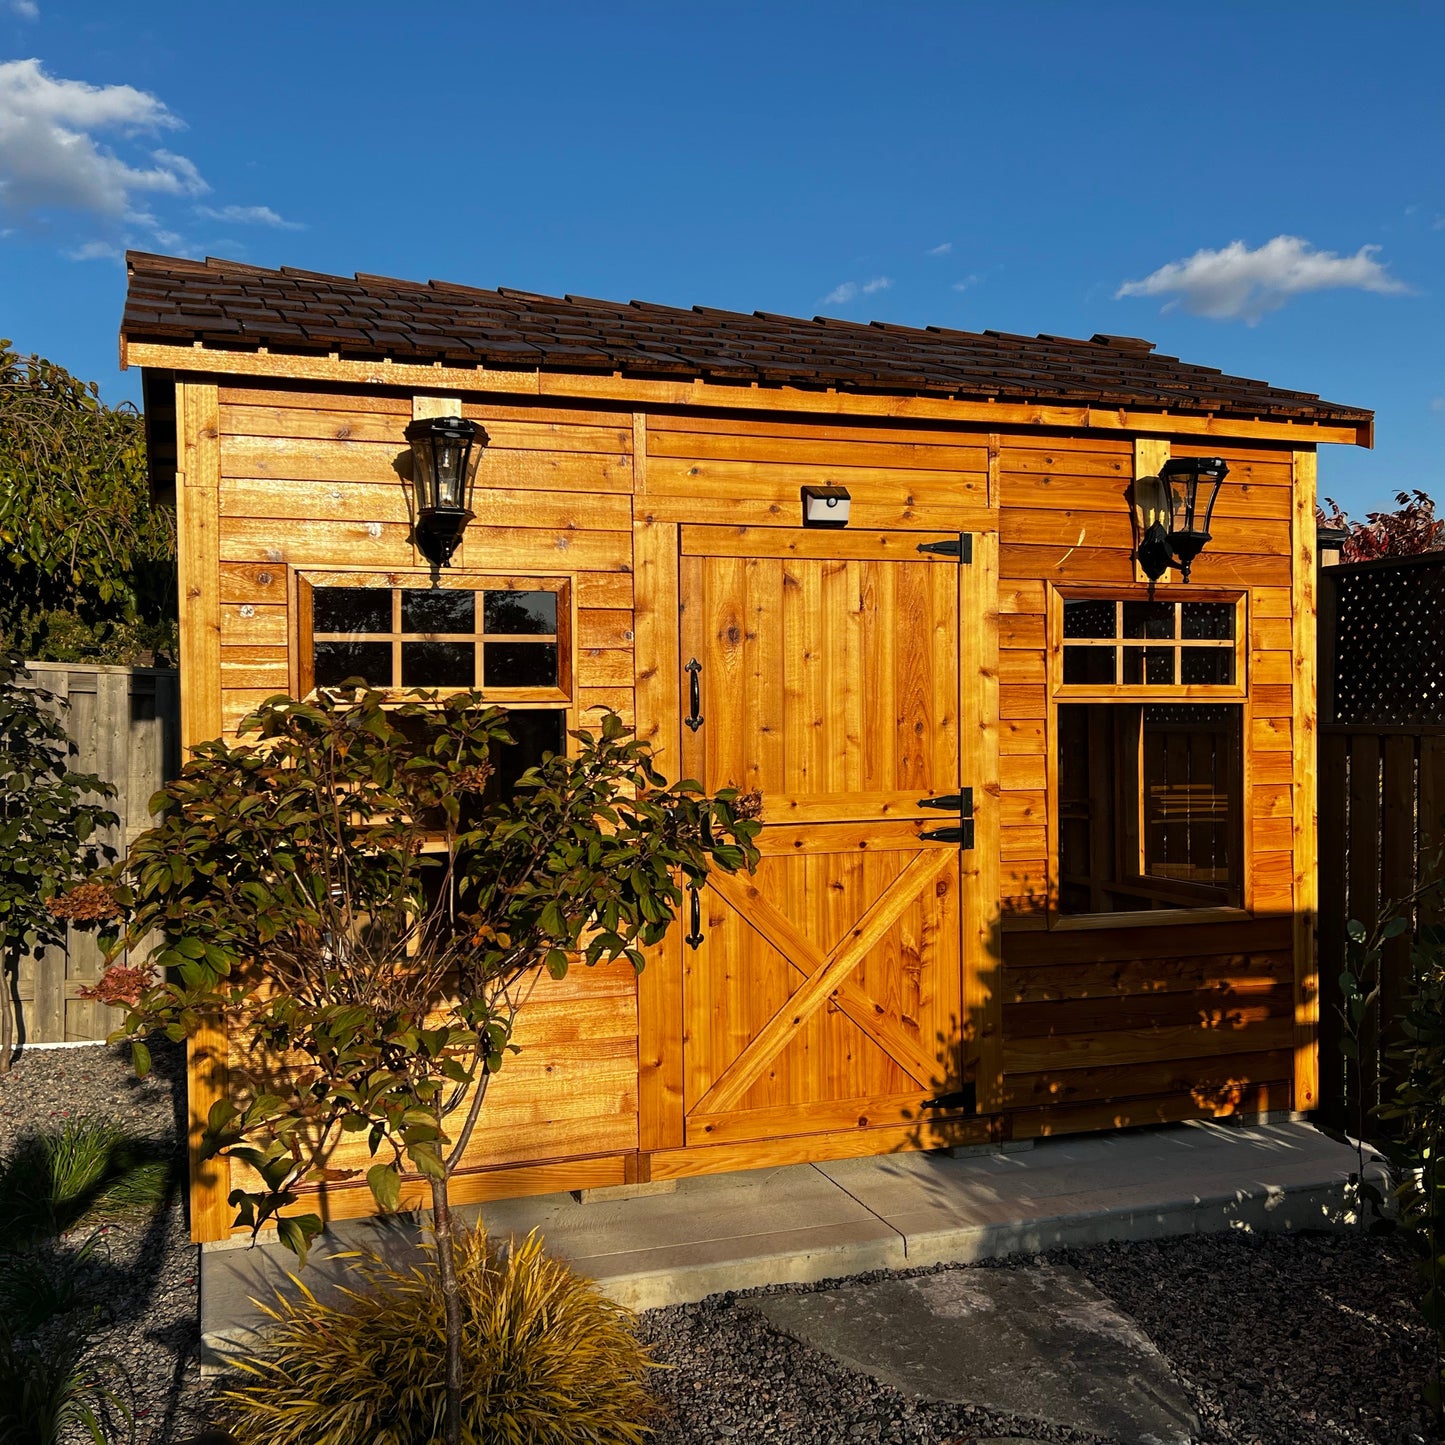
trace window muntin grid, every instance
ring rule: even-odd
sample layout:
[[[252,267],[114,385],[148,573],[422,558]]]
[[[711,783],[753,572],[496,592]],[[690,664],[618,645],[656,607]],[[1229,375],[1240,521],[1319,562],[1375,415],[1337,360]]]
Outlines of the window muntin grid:
[[[1059,684],[1063,691],[1155,690],[1225,690],[1237,694],[1243,687],[1244,620],[1239,599],[1067,597],[1062,599]]]

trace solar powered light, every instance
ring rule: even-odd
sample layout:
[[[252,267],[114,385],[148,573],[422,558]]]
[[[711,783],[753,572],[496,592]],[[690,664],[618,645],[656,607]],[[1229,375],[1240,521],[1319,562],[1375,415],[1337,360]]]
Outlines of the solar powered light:
[[[1184,582],[1188,582],[1192,563],[1211,539],[1209,528],[1219,489],[1229,470],[1222,458],[1173,458],[1162,466],[1158,477],[1140,479],[1135,485],[1136,503],[1143,512],[1144,531],[1135,555],[1141,568],[1153,582],[1173,565],[1179,565]],[[1207,496],[1201,496],[1201,488],[1208,486]]]
[[[473,514],[470,505],[469,462],[477,425],[459,416],[417,419],[407,426],[405,436],[411,447],[416,504],[415,541],[422,554],[436,566],[447,567]]]
[[[807,486],[802,487],[803,518],[804,526],[841,528],[846,526],[849,519],[851,498],[847,488],[839,485]]]

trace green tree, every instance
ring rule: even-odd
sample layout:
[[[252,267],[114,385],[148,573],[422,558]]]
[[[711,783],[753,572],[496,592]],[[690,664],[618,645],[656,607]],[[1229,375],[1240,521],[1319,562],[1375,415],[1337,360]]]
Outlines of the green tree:
[[[116,824],[119,819],[103,805],[114,789],[98,778],[69,770],[71,747],[54,694],[30,684],[19,659],[0,652],[0,1072],[8,1071],[16,1039],[18,969],[23,958],[50,944],[65,943],[65,928],[48,909],[48,901],[69,890],[103,861],[95,829]],[[84,895],[71,907],[83,909]]]
[[[175,656],[174,513],[152,505],[147,478],[143,420],[133,405],[110,407],[100,401],[96,384],[81,382],[62,367],[37,356],[22,357],[0,339],[0,573],[0,643],[23,656],[59,661],[148,662]]]
[[[158,1027],[177,1040],[217,1024],[287,1070],[264,1069],[211,1110],[201,1152],[249,1166],[254,1182],[231,1193],[238,1226],[277,1220],[280,1238],[302,1257],[321,1220],[295,1211],[299,1184],[346,1178],[333,1159],[338,1141],[354,1135],[372,1160],[365,1180],[382,1209],[398,1208],[410,1174],[429,1187],[447,1324],[447,1439],[460,1441],[462,1385],[461,1322],[448,1187],[469,1146],[491,1079],[515,1049],[514,1025],[544,970],[560,978],[572,963],[626,958],[641,970],[646,946],[662,939],[689,886],[703,886],[710,864],[730,872],[755,864],[754,823],[731,790],[710,799],[693,782],[666,783],[647,748],[608,713],[598,733],[577,732],[574,756],[549,755],[505,796],[496,783],[494,752],[511,744],[506,713],[471,693],[386,707],[381,693],[344,690],[305,703],[273,698],[243,725],[256,742],[205,744],[164,794],[165,815],[110,875],[120,921],[110,947],[158,932],[168,941],[156,959],[170,977],[139,988],[131,970],[117,975],[112,996],[131,1005],[125,1028],[143,1071],[149,1062],[141,1035]]]

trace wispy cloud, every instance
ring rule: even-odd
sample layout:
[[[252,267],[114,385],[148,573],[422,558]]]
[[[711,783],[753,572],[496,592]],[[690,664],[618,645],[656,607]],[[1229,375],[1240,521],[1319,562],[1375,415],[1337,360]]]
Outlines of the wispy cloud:
[[[980,278],[977,274],[971,274],[960,280],[952,283],[951,289],[957,292],[962,292],[968,290],[978,282]]]
[[[39,16],[39,7],[35,0],[9,0],[8,8],[17,17],[26,20],[37,20]]]
[[[856,300],[859,296],[870,295],[892,288],[893,280],[886,276],[877,276],[861,284],[854,281],[847,281],[839,285],[826,295],[819,304],[824,305],[844,305]]]
[[[1188,258],[1166,264],[1143,279],[1122,283],[1114,297],[1169,296],[1165,311],[1182,306],[1187,312],[1213,319],[1242,319],[1251,324],[1300,294],[1331,289],[1355,289],[1381,294],[1402,294],[1410,290],[1375,258],[1381,247],[1367,244],[1349,256],[1317,250],[1301,238],[1281,234],[1252,251],[1240,240],[1218,250],[1201,249]]]
[[[206,219],[222,222],[259,225],[276,228],[295,230],[304,229],[304,224],[285,219],[270,207],[259,205],[250,206],[228,205],[223,207],[200,206],[196,208],[197,214]]]
[[[929,249],[926,254],[933,257],[940,257],[948,255],[953,251],[953,242],[944,242]]]

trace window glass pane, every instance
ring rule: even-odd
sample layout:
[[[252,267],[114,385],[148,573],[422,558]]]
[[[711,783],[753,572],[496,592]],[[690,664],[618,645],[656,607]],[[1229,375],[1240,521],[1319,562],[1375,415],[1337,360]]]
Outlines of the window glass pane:
[[[1238,709],[1147,707],[1143,709],[1142,735],[1144,824],[1144,871],[1147,877],[1215,888],[1229,888],[1237,876],[1240,814]]]
[[[1175,619],[1175,603],[1143,601],[1123,603],[1123,636],[1127,638],[1172,639],[1174,635]]]
[[[314,633],[389,633],[392,628],[392,591],[388,588],[340,587],[318,587],[313,590],[312,623]]]
[[[314,686],[319,687],[335,687],[354,677],[361,677],[374,688],[389,688],[393,685],[391,644],[387,642],[319,641],[314,644]]]
[[[484,602],[484,631],[490,634],[555,635],[557,631],[557,594],[550,591],[487,591]]]
[[[1069,600],[1064,602],[1064,637],[1069,638],[1113,638],[1116,634],[1116,604],[1109,600]]]
[[[1066,913],[1101,913],[1239,904],[1242,838],[1241,708],[1237,706],[1102,704],[1069,704],[1058,707],[1058,851],[1059,909]]]
[[[1234,603],[1185,602],[1181,605],[1182,617],[1181,636],[1185,639],[1233,639],[1236,610]]]
[[[468,688],[475,685],[475,644],[455,642],[402,642],[402,686],[428,688]]]
[[[1109,647],[1065,646],[1063,650],[1063,683],[1068,684],[1099,685],[1111,685],[1115,683],[1115,648]]]
[[[476,595],[473,591],[453,588],[424,589],[405,589],[402,593],[402,631],[412,633],[471,633],[475,631],[475,611]]]
[[[540,765],[545,755],[563,753],[565,749],[565,712],[559,709],[512,709],[508,715],[507,729],[515,740],[515,745],[500,745],[494,750],[495,782],[499,791],[508,797],[514,792],[516,780],[528,769]]]
[[[1183,647],[1180,654],[1180,682],[1193,685],[1230,685],[1234,684],[1235,656],[1233,648],[1221,648]]]
[[[490,688],[556,686],[558,678],[557,647],[551,643],[509,643],[487,642],[484,647],[485,687]]]
[[[1123,682],[1127,684],[1170,685],[1174,682],[1174,649],[1157,647],[1150,648],[1126,647],[1123,651]]]

